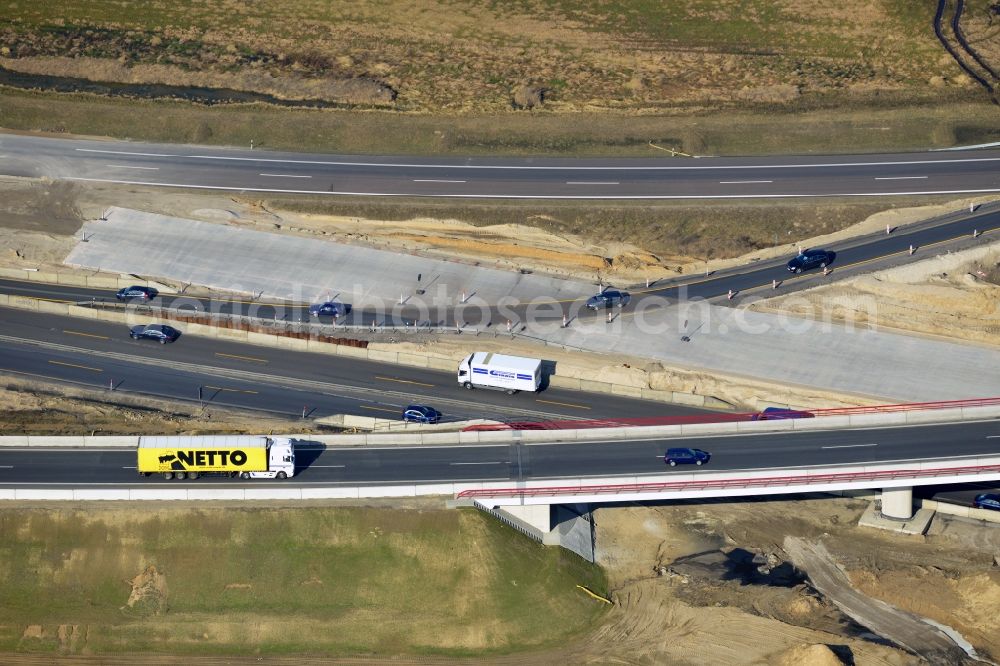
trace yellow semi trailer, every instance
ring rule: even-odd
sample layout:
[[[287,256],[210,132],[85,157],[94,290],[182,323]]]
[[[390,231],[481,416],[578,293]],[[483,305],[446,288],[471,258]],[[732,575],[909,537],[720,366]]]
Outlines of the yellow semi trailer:
[[[152,474],[160,474],[167,479],[195,479],[203,475],[239,477],[245,479],[268,478],[286,479],[293,476],[295,471],[294,445],[290,439],[261,436],[232,435],[228,436],[143,436],[139,438],[137,468],[140,475],[148,477]]]

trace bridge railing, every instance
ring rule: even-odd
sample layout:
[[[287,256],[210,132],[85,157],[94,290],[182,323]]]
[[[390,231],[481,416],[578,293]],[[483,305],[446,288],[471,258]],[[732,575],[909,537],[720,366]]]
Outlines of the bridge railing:
[[[785,487],[807,485],[928,478],[946,476],[1000,473],[1000,464],[976,466],[882,470],[868,470],[853,472],[725,479],[698,479],[686,481],[584,486],[551,486],[485,489],[471,489],[459,492],[457,498],[482,499],[497,498],[589,495],[608,495],[655,492],[687,491]]]
[[[551,430],[608,428],[679,425],[699,423],[718,423],[751,421],[759,419],[760,412],[707,414],[678,416],[595,419],[583,420],[522,421],[511,421],[499,424],[482,424],[465,427],[464,431],[531,430]],[[792,409],[787,410],[806,417],[812,417],[903,412],[1000,405],[1000,397],[942,401],[835,408],[825,408],[804,410]],[[761,420],[773,420],[783,418],[797,418],[772,415]]]

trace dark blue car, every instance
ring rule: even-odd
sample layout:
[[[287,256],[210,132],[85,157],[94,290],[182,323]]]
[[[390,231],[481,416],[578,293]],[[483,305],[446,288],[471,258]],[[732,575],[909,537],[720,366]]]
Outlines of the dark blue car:
[[[309,314],[312,316],[330,316],[337,318],[346,315],[348,311],[348,307],[342,303],[334,301],[329,301],[322,303],[309,306]]]
[[[407,422],[426,423],[437,423],[440,421],[442,414],[432,407],[420,405],[410,405],[402,412],[402,420]]]
[[[751,418],[752,421],[765,420],[778,420],[787,419],[812,418],[815,416],[811,412],[778,407],[767,407],[761,412],[754,414]]]
[[[692,464],[700,466],[708,462],[710,458],[710,454],[702,450],[694,448],[669,448],[664,455],[664,462],[671,467],[681,464]]]
[[[1000,510],[1000,494],[994,493],[984,493],[976,496],[973,502],[974,507],[978,508],[996,510]]]
[[[147,301],[154,299],[158,295],[158,291],[154,288],[135,285],[119,289],[115,298],[121,301],[136,299]]]
[[[809,270],[813,268],[824,268],[833,262],[834,255],[830,252],[822,249],[806,249],[787,263],[787,269],[793,273],[800,273],[805,270]]]

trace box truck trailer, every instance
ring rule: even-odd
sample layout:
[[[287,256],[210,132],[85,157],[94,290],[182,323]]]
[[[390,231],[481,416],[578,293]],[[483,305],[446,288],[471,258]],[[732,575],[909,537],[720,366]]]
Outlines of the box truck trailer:
[[[520,391],[528,391],[537,392],[541,384],[541,360],[486,352],[474,352],[460,362],[457,373],[457,382],[467,389],[484,388],[504,391],[510,395]]]
[[[294,445],[290,439],[240,435],[233,436],[139,436],[137,469],[140,475],[147,477],[153,474],[160,474],[167,479],[196,479],[200,476],[223,476],[246,479],[285,479],[293,476],[295,471]]]

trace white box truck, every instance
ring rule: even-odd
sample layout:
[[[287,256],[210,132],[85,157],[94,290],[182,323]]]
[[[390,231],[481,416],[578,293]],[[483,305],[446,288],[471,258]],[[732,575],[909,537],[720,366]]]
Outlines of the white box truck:
[[[285,479],[293,476],[295,472],[294,445],[290,439],[261,436],[227,435],[223,436],[139,436],[137,456],[137,470],[140,475],[162,474],[165,479],[195,479],[203,475],[238,477],[245,479]]]
[[[541,384],[541,360],[486,352],[474,352],[460,362],[457,373],[457,382],[467,389],[482,388],[502,390],[511,395],[519,391],[528,391],[537,392]]]

